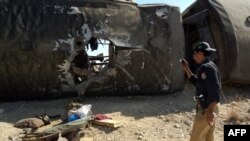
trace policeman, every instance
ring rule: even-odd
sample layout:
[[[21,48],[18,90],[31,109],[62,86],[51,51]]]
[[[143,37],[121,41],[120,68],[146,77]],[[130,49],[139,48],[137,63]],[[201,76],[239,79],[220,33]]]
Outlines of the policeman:
[[[196,114],[194,122],[190,141],[213,141],[214,139],[215,119],[218,114],[220,98],[221,83],[220,76],[217,66],[208,58],[212,52],[215,52],[216,50],[210,47],[208,43],[204,42],[199,42],[193,49],[193,58],[199,66],[198,70],[197,75],[193,74],[189,67],[188,62],[184,59],[181,60],[182,65],[185,72],[191,83],[195,84],[196,90],[196,100],[200,102],[198,102],[196,108]]]

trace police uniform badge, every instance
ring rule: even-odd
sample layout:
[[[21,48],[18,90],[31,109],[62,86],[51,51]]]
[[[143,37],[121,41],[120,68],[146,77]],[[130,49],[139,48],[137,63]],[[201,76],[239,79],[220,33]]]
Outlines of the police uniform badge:
[[[204,81],[205,80],[207,76],[206,77],[206,73],[202,72],[204,73],[201,73],[201,77]]]

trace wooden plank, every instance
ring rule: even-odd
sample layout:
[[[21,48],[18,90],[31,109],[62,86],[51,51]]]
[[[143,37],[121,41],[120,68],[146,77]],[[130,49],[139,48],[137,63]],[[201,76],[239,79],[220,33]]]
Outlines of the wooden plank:
[[[106,126],[113,128],[116,128],[121,126],[122,124],[122,122],[110,119],[105,119],[103,120],[94,120],[93,123],[97,125]]]

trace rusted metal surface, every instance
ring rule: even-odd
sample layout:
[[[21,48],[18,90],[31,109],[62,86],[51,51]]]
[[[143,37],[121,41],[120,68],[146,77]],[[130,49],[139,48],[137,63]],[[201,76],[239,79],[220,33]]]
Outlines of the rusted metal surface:
[[[37,99],[61,97],[77,94],[96,94],[100,95],[117,94],[147,94],[168,93],[182,89],[184,84],[184,76],[178,60],[184,56],[184,36],[179,9],[175,7],[171,7],[167,5],[138,5],[131,1],[88,0],[0,0],[0,56],[2,60],[0,63],[0,89],[0,99],[11,99],[15,100],[24,99]],[[96,49],[95,43],[101,39],[109,41],[110,46],[108,59],[86,55],[79,56],[79,52],[86,52],[88,44],[91,44],[91,49]],[[100,64],[93,61],[101,60]]]

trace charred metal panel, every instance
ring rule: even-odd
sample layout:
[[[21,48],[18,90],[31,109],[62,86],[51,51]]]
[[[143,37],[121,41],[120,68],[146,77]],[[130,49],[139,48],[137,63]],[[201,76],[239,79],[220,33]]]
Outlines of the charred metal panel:
[[[102,92],[109,94],[111,93],[124,94],[134,93],[147,94],[167,93],[182,89],[184,84],[184,77],[183,72],[178,61],[182,57],[184,53],[184,39],[182,26],[180,22],[180,16],[179,9],[177,8],[170,7],[166,5],[143,5],[139,7],[143,25],[140,28],[140,32],[143,33],[142,36],[137,35],[137,39],[144,41],[141,49],[125,50],[121,49],[116,51],[114,58],[115,58],[115,66],[113,71],[115,71],[114,75],[107,87],[103,88]],[[99,91],[100,85],[93,85],[87,90],[92,91]]]
[[[182,26],[180,20],[179,9],[165,5],[143,6],[139,7],[134,3],[129,1],[89,0],[17,0],[1,0],[0,3],[0,56],[4,61],[0,62],[0,87],[1,99],[40,99],[48,97],[52,98],[75,94],[94,93],[100,94],[114,93],[162,93],[175,91],[183,88],[183,73],[177,59],[183,57],[183,52],[184,40]],[[86,50],[86,46],[91,38],[98,39],[102,39],[110,41],[110,45],[109,64],[104,66],[101,72],[95,73],[86,71],[87,77],[79,82],[75,81],[74,67],[72,65],[76,56],[82,51]],[[81,41],[82,45],[77,44]]]

